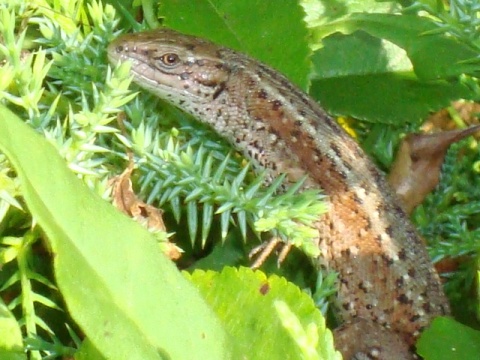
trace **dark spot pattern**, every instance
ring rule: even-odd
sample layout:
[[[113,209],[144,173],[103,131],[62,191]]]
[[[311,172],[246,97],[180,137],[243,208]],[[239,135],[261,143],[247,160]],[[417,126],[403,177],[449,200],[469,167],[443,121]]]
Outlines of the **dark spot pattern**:
[[[343,157],[341,152],[339,148],[336,144],[332,142],[331,144],[330,142],[330,147],[334,152],[338,158],[342,158]]]
[[[291,136],[296,138],[300,138],[302,134],[301,130],[297,129],[293,129],[295,130],[292,130],[290,134]]]
[[[427,313],[431,313],[432,307],[431,309],[431,304],[427,302],[423,303],[422,306],[423,310]]]
[[[270,288],[269,284],[267,283],[263,284],[260,288],[259,291],[262,295],[266,295],[269,292]]]
[[[421,317],[417,314],[413,315],[410,319],[410,322],[415,322],[419,320],[420,318]]]
[[[213,101],[214,100],[218,98],[224,91],[226,89],[226,85],[225,82],[221,82],[223,83],[220,83],[215,91],[212,96]]]
[[[407,254],[405,249],[402,249],[398,252],[398,256],[401,261],[405,261],[407,258]]]
[[[394,235],[394,230],[392,226],[390,225],[386,227],[385,232],[386,232],[388,236],[393,237]]]
[[[394,261],[391,257],[385,254],[383,254],[381,255],[383,260],[385,264],[389,267],[392,265],[393,265]]]
[[[261,89],[258,93],[258,98],[263,99],[264,99],[264,100],[268,98],[268,94],[267,93],[264,89]]]
[[[353,193],[353,194],[352,198],[354,202],[360,205],[362,205],[364,202],[361,198],[360,199],[356,193]]]
[[[274,100],[272,103],[272,110],[276,111],[283,105],[281,101],[279,100]]]
[[[412,303],[412,299],[411,301],[405,294],[400,294],[397,298],[397,300],[401,303],[407,305],[405,304],[410,304]]]

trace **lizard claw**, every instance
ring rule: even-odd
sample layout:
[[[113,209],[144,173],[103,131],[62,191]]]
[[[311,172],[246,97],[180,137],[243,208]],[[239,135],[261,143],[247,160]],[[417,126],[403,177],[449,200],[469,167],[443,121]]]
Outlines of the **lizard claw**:
[[[290,250],[292,245],[290,242],[285,242],[277,237],[273,237],[270,241],[262,243],[261,245],[257,246],[250,251],[249,256],[251,260],[255,257],[255,260],[251,266],[252,269],[257,269],[261,266],[277,247],[280,247],[280,251],[277,260],[277,264],[280,268],[281,263],[284,261]]]

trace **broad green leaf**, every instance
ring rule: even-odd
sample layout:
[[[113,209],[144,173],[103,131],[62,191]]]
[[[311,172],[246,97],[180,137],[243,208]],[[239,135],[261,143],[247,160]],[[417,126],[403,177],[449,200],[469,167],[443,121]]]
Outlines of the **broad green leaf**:
[[[443,79],[457,76],[465,73],[472,74],[479,74],[480,62],[477,57],[477,52],[471,47],[446,33],[438,32],[439,27],[429,18],[412,15],[372,14],[355,13],[345,19],[330,23],[313,31],[318,41],[322,41],[325,35],[340,32],[346,34],[350,34],[358,30],[362,30],[377,38],[387,40],[405,50],[413,65],[415,73],[420,79],[427,80]],[[355,56],[361,53],[362,49],[354,48]]]
[[[317,26],[320,24],[324,24],[356,12],[375,13],[389,13],[400,9],[400,4],[396,1],[388,1],[384,0],[380,1],[376,0],[339,0],[335,1],[327,0],[301,0],[300,2],[304,8],[307,15],[305,21],[311,26]]]
[[[233,340],[233,359],[312,359],[312,350],[316,355],[315,359],[341,359],[340,354],[334,350],[332,333],[325,326],[325,320],[314,304],[310,296],[303,292],[296,286],[285,279],[276,275],[268,277],[263,273],[246,268],[225,268],[221,273],[197,270],[191,275],[187,275],[197,286],[222,321],[229,335]],[[310,344],[307,351],[304,344]]]
[[[479,358],[480,350],[480,331],[472,329],[449,318],[443,317],[439,317],[433,321],[430,327],[423,332],[417,344],[417,352],[426,360],[475,360]]]
[[[78,350],[75,354],[75,360],[107,360],[92,343],[87,337],[82,343],[79,349]]]
[[[94,194],[70,172],[54,148],[2,105],[0,109],[0,148],[8,157],[18,174],[27,206],[38,223],[46,233],[54,255],[54,268],[57,281],[70,313],[97,350],[105,357],[111,359],[224,359],[226,355],[224,335],[214,315],[201,298],[196,289],[183,278],[171,262],[159,252],[158,246],[151,235],[138,224],[121,214],[109,204]]]
[[[0,359],[5,360],[26,360],[27,358],[23,349],[23,344],[21,331],[18,323],[1,298],[0,299]]]
[[[416,120],[427,115],[430,111],[434,111],[449,105],[451,101],[461,98],[471,98],[473,95],[471,90],[459,80],[452,78],[436,80],[420,80],[413,71],[413,66],[405,51],[393,43],[370,35],[362,31],[358,31],[350,35],[335,34],[323,40],[324,47],[316,52],[312,58],[316,72],[310,91],[311,95],[319,101],[331,113],[347,115],[366,120],[392,124],[401,123],[407,120]],[[445,76],[453,75],[445,72]]]
[[[269,64],[283,73],[299,86],[306,90],[308,83],[307,79],[310,72],[309,50],[307,40],[307,33],[303,19],[304,14],[298,2],[293,0],[284,0],[280,3],[273,1],[245,0],[169,0],[161,2],[159,15],[165,18],[164,24],[179,31],[206,38],[223,45],[246,53]]]

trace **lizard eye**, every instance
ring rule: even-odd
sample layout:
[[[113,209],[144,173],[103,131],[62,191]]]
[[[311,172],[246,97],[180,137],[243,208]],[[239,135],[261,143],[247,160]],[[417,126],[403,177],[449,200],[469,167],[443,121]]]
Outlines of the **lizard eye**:
[[[179,56],[177,54],[173,53],[168,53],[161,56],[160,59],[164,65],[169,66],[173,66],[177,64],[180,60]]]

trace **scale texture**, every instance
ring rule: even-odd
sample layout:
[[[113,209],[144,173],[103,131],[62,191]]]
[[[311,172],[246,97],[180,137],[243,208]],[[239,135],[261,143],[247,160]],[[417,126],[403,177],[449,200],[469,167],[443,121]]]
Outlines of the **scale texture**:
[[[388,186],[383,176],[353,139],[313,100],[278,72],[250,57],[201,39],[165,29],[121,36],[110,45],[108,50],[110,62],[131,60],[135,82],[211,126],[258,166],[267,170],[271,180],[283,172],[292,183],[307,175],[304,188],[321,188],[329,198],[329,212],[318,220],[318,245],[322,252],[320,264],[339,273],[340,283],[337,305],[344,324],[336,333],[336,344],[346,358],[365,359],[412,359],[414,354],[409,351],[420,332],[436,316],[448,314],[449,308],[439,278],[431,264],[424,244]]]

